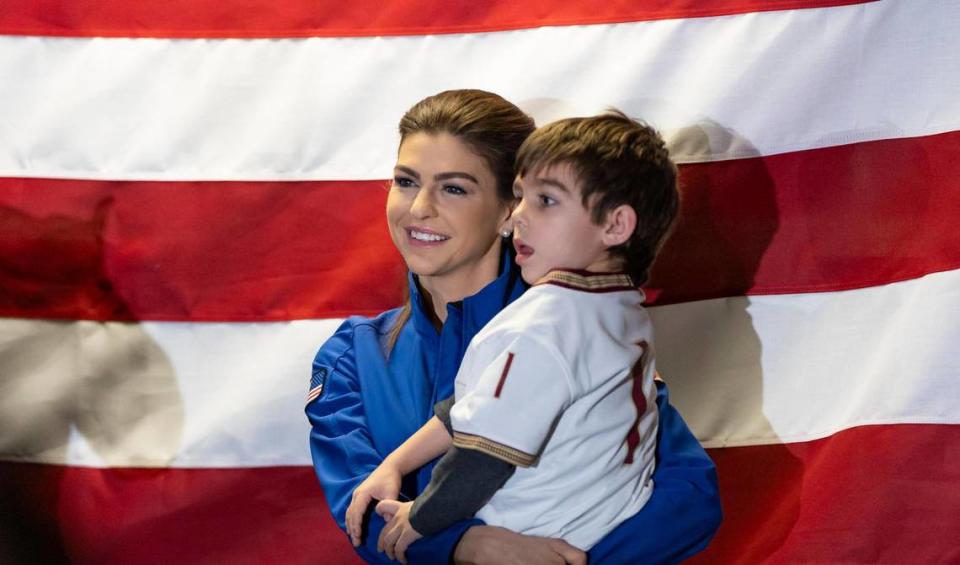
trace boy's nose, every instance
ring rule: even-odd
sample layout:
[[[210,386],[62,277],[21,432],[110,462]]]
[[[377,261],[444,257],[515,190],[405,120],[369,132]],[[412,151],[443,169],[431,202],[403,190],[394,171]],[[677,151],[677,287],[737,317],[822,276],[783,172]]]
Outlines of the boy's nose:
[[[524,202],[522,199],[516,206],[511,213],[510,220],[514,226],[525,224],[525,207]]]

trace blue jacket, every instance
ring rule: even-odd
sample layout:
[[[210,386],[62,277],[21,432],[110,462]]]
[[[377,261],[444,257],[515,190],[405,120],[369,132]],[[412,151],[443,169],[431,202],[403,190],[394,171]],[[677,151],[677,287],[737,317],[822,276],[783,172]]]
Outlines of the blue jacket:
[[[452,395],[456,373],[471,337],[505,306],[527,290],[509,253],[505,253],[501,276],[479,292],[457,304],[448,305],[447,320],[438,333],[423,310],[413,275],[409,276],[412,310],[410,320],[405,324],[389,357],[385,353],[385,343],[400,309],[392,310],[373,318],[350,317],[320,349],[314,361],[311,390],[320,394],[305,406],[311,426],[310,445],[315,470],[337,524],[342,530],[352,492],[380,462],[432,416],[434,403]],[[659,382],[657,402],[660,412],[654,494],[639,513],[623,523],[589,551],[590,563],[675,563],[704,549],[720,525],[721,515],[715,467],[674,408],[669,405],[666,388]],[[420,539],[406,550],[409,563],[448,563],[458,542],[467,528],[484,522],[473,519],[460,522],[438,534]],[[356,552],[369,563],[393,563],[375,549],[384,521],[373,513],[363,545]],[[433,463],[405,480],[401,494],[412,499],[428,484]]]

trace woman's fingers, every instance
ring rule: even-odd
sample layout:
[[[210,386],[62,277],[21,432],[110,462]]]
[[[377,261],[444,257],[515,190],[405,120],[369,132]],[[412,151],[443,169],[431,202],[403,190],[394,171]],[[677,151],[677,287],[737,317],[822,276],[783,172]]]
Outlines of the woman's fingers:
[[[586,554],[563,540],[522,535],[503,528],[488,526],[473,526],[467,530],[457,545],[453,562],[460,564],[499,565],[525,565],[530,563],[560,565],[567,563],[579,565],[586,564]]]
[[[564,559],[565,563],[572,565],[587,565],[587,556],[583,551],[573,546],[561,539],[552,539],[552,549]]]
[[[346,512],[346,520],[347,530],[352,543],[355,547],[359,546],[361,541],[362,525],[362,521],[367,507],[373,498],[365,492],[354,491],[351,502]]]

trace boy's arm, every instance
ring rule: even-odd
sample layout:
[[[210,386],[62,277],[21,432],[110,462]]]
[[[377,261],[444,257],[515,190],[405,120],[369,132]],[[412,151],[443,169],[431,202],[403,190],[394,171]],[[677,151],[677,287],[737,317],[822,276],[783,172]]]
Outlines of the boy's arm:
[[[433,536],[462,520],[472,517],[512,475],[515,469],[514,465],[486,454],[469,449],[462,450],[452,446],[434,468],[429,484],[413,503],[401,503],[390,500],[379,502],[376,512],[390,521],[381,533],[377,546],[391,558],[406,564],[406,550],[410,543],[426,535]],[[454,434],[450,418],[450,412],[455,400],[451,397],[435,405],[435,416],[431,421],[440,424],[448,434]]]
[[[414,502],[409,517],[411,526],[422,535],[434,535],[457,521],[472,517],[515,472],[514,465],[475,450],[452,447],[433,469],[430,483]]]
[[[344,323],[317,354],[314,364],[314,374],[323,373],[323,393],[307,404],[305,411],[311,424],[310,447],[315,470],[331,513],[340,529],[346,530],[345,513],[354,490],[383,460],[367,422],[366,407],[361,393],[359,373],[352,347],[355,330],[349,321]],[[483,525],[482,521],[471,519],[457,523],[436,535],[419,540],[415,551],[418,563],[428,564],[448,561],[453,554],[463,534],[472,527]],[[367,523],[369,530],[363,544],[355,550],[366,563],[387,565],[390,561],[384,554],[377,551],[377,538],[386,522],[374,512]]]
[[[345,514],[346,529],[354,546],[358,547],[362,540],[362,522],[367,509],[373,499],[382,500],[396,499],[399,493],[403,476],[419,468],[446,451],[452,440],[445,427],[437,417],[433,417],[401,445],[385,458],[383,462],[353,491],[350,503]]]
[[[395,500],[381,501],[376,508],[376,512],[389,520],[378,539],[378,547],[390,558],[407,564],[406,551],[409,546],[424,535],[433,535],[443,531],[451,525],[471,516],[485,504],[514,471],[514,466],[474,450],[453,447],[441,460],[435,468],[428,486],[414,502],[403,503]]]
[[[444,426],[451,437],[453,436],[454,431],[452,426],[450,412],[455,402],[454,396],[451,396],[446,399],[439,402],[434,406],[434,412],[436,416]]]
[[[405,475],[421,467],[446,452],[452,446],[452,439],[446,428],[437,416],[434,416],[384,460],[384,465],[391,465],[400,471],[401,475]]]
[[[618,526],[588,552],[591,563],[621,562],[658,564],[663,563],[677,563],[703,550],[714,536],[722,520],[722,514],[715,466],[674,407],[669,404],[668,391],[662,381],[657,381],[658,394],[659,424],[653,494],[641,511]],[[655,530],[656,536],[648,535]]]

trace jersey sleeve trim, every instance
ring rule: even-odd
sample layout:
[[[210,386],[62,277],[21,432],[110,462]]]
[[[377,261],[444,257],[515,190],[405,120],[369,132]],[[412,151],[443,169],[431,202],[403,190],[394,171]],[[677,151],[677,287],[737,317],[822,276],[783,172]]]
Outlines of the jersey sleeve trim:
[[[516,466],[525,468],[530,467],[538,460],[536,455],[526,453],[511,447],[494,441],[484,437],[462,432],[454,431],[453,438],[453,445],[459,448],[474,450],[491,456]]]

